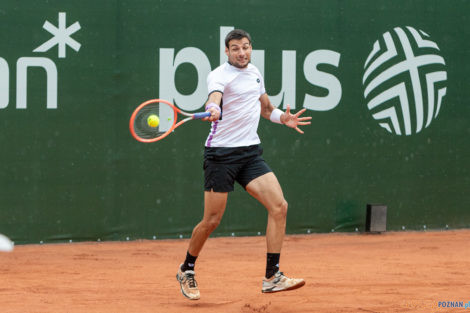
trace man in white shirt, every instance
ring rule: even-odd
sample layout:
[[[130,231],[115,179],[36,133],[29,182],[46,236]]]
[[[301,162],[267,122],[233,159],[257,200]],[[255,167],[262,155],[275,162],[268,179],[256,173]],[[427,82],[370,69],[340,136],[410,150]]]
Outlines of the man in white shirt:
[[[211,113],[211,117],[204,119],[212,122],[211,129],[205,144],[204,160],[205,182],[205,202],[203,220],[194,228],[184,263],[180,265],[177,276],[183,295],[195,301],[201,297],[194,275],[195,261],[208,237],[221,221],[227,202],[228,192],[233,191],[235,181],[244,187],[246,191],[266,207],[268,214],[266,237],[267,245],[267,262],[265,278],[263,279],[262,292],[276,292],[299,288],[305,284],[305,280],[289,278],[279,271],[279,260],[285,231],[287,210],[288,206],[277,178],[261,156],[262,150],[257,132],[260,115],[276,123],[283,124],[303,133],[297,126],[310,124],[311,117],[299,117],[306,109],[291,115],[289,105],[284,113],[272,105],[265,91],[263,78],[257,68],[250,63],[252,47],[250,34],[237,28],[226,36],[225,42],[228,61],[217,68],[209,74],[207,80],[209,95],[205,110]]]

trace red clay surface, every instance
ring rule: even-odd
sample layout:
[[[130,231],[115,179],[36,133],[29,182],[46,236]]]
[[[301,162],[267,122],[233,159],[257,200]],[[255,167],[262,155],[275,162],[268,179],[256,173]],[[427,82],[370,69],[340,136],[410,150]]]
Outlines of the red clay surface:
[[[404,232],[375,235],[353,234],[321,234],[288,236],[285,241],[281,261],[281,270],[293,277],[304,277],[307,285],[297,290],[272,294],[261,294],[261,284],[265,263],[265,237],[221,238],[209,239],[196,265],[196,276],[201,292],[201,301],[189,301],[181,295],[175,276],[177,268],[185,255],[188,240],[175,240],[35,245],[16,246],[13,253],[0,253],[0,313],[33,313],[39,312],[56,313],[113,313],[130,312],[134,313],[159,312],[171,313],[224,312],[258,313],[319,312],[470,312],[470,308],[443,308],[438,306],[440,301],[457,301],[466,304],[470,301],[470,230],[437,232]]]

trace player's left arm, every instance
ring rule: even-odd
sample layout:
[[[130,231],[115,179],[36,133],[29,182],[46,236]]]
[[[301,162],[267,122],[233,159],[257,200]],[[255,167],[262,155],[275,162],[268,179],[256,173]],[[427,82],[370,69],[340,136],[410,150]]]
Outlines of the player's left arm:
[[[297,127],[311,124],[310,119],[311,121],[312,117],[300,117],[306,110],[305,108],[294,114],[290,113],[290,105],[288,104],[285,112],[283,112],[279,109],[275,108],[271,103],[267,94],[265,92],[259,99],[261,103],[261,114],[263,117],[276,123],[283,124],[291,128],[293,128],[298,132],[302,134],[305,133]]]

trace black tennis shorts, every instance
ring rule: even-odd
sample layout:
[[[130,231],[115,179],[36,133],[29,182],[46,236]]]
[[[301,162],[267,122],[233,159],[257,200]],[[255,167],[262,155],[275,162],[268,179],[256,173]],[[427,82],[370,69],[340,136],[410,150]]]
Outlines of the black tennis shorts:
[[[234,182],[237,181],[243,188],[254,179],[267,173],[272,171],[261,156],[263,152],[261,145],[252,145],[252,146],[229,148],[223,147],[205,147],[204,156],[205,191],[226,192],[234,191]]]

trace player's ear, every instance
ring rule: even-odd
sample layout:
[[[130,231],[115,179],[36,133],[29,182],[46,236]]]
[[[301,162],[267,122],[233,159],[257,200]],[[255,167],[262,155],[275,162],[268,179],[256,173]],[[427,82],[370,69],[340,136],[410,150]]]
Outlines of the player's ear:
[[[229,55],[229,51],[227,47],[225,47],[225,53],[228,57]]]

